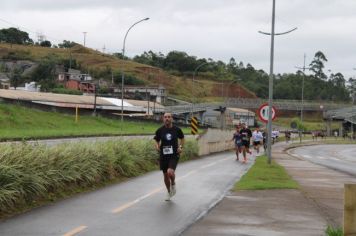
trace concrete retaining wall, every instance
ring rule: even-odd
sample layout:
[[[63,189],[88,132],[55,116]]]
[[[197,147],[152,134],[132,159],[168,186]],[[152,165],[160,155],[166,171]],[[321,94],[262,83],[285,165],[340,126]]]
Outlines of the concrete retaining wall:
[[[345,184],[344,187],[344,235],[347,236],[351,236],[356,235],[356,184]]]
[[[231,141],[233,134],[234,131],[227,130],[213,129],[209,128],[206,133],[198,137],[199,153],[199,155],[207,155],[212,153],[224,151],[233,149],[234,145],[232,141]]]

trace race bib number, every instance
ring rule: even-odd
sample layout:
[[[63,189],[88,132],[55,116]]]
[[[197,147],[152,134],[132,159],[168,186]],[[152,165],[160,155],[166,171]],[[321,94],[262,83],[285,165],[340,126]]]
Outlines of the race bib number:
[[[168,155],[173,154],[173,147],[171,146],[163,146],[163,155]]]

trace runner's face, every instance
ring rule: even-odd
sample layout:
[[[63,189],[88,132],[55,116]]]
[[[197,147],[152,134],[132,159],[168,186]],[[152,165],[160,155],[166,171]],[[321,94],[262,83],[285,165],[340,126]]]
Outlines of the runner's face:
[[[172,123],[172,115],[168,113],[166,113],[166,115],[165,113],[163,117],[164,123],[166,126],[170,126]]]

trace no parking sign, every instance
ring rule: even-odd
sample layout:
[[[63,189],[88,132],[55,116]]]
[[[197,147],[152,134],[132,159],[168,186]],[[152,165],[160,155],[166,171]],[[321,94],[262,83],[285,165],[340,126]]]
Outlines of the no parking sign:
[[[263,103],[265,104],[262,104],[258,110],[258,115],[261,121],[265,123],[269,122],[268,121],[269,111],[269,107],[268,103]],[[272,106],[272,119],[273,121],[276,117],[276,111],[275,107]]]

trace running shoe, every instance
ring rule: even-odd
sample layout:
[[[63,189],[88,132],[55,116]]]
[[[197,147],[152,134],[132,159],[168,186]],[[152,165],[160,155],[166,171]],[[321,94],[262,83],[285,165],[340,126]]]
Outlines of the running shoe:
[[[169,192],[168,191],[165,199],[165,201],[170,201],[171,197],[171,193]]]
[[[171,185],[170,189],[171,197],[173,197],[176,193],[176,185],[174,184],[175,185]]]

